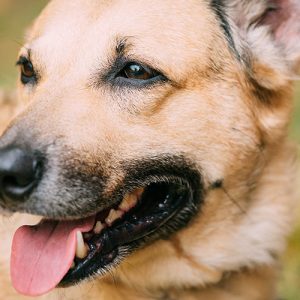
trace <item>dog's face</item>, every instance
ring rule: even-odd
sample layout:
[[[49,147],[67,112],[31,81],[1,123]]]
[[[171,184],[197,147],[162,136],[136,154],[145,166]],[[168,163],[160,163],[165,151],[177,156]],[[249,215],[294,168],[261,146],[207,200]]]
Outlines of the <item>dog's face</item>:
[[[23,178],[12,178],[11,173],[2,177],[2,205],[5,209],[41,215],[56,220],[72,220],[93,216],[93,225],[98,224],[98,232],[85,235],[90,251],[88,255],[76,260],[76,266],[64,277],[63,284],[69,284],[103,271],[141,247],[146,250],[136,252],[137,264],[145,259],[140,254],[160,243],[152,244],[157,239],[186,236],[185,244],[191,243],[195,232],[214,235],[218,224],[233,224],[247,209],[247,199],[243,199],[255,185],[265,162],[265,154],[284,136],[291,104],[282,97],[287,94],[288,77],[298,61],[294,57],[292,65],[283,64],[274,68],[268,60],[247,48],[246,23],[252,21],[240,15],[240,28],[230,26],[223,7],[215,1],[127,1],[66,1],[58,0],[50,3],[34,25],[20,54],[21,77],[20,94],[29,105],[13,123],[1,139],[2,155],[11,161],[17,156],[27,168]],[[267,15],[258,20],[264,25],[269,24],[282,44],[287,45],[280,32],[286,24],[282,17],[282,26],[274,21],[273,15]],[[229,11],[234,21],[241,7],[233,1]],[[276,48],[273,43],[268,51],[276,58]],[[203,267],[214,279],[219,276]],[[249,9],[266,9],[263,3],[258,7]],[[239,28],[245,33],[243,43]],[[275,1],[279,6],[287,1]],[[189,233],[183,234],[184,226]]]

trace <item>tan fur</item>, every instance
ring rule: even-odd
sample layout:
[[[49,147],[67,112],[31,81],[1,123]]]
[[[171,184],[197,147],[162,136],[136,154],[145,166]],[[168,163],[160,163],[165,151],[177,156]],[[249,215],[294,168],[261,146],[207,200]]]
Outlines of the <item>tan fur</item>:
[[[17,100],[17,96],[16,93],[11,93],[5,92],[0,90],[0,104],[1,108],[0,113],[0,133],[2,133],[7,126],[11,120],[21,109],[21,103]]]
[[[164,1],[109,1],[53,0],[33,26],[25,48],[32,48],[32,60],[39,69],[42,79],[37,88],[20,87],[22,98],[29,105],[14,122],[45,133],[41,141],[63,135],[65,143],[80,153],[90,150],[101,158],[98,148],[112,155],[110,163],[117,165],[121,158],[127,160],[157,153],[186,153],[201,166],[204,174],[204,184],[208,191],[202,211],[188,227],[178,232],[168,240],[160,240],[134,253],[109,274],[91,282],[63,290],[59,289],[38,299],[148,300],[275,300],[277,296],[276,286],[279,258],[285,247],[285,240],[292,223],[294,206],[295,152],[286,139],[292,104],[291,81],[286,79],[288,70],[275,69],[262,58],[253,61],[254,79],[272,78],[263,82],[262,92],[269,103],[260,102],[246,73],[233,56],[214,16],[204,1]],[[124,35],[132,38],[128,55],[148,61],[163,69],[176,84],[154,89],[147,93],[138,91],[121,95],[109,88],[104,88],[100,91],[90,88],[86,83],[90,77],[90,71],[97,68],[97,61],[104,63],[113,55],[114,39]],[[34,223],[37,219],[24,215],[18,215],[2,221],[0,251],[1,261],[0,299],[28,299],[14,293],[8,279],[9,249],[14,229],[23,224]],[[1,102],[1,129],[15,110],[5,100]],[[210,183],[224,178],[223,188],[209,190]],[[111,188],[120,178],[111,178]],[[198,27],[206,30],[193,30]]]

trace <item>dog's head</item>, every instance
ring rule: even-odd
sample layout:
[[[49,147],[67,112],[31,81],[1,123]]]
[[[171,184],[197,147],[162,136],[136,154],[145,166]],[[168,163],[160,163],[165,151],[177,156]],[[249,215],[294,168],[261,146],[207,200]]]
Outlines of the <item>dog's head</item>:
[[[55,221],[44,221],[34,229],[23,228],[16,233],[12,262],[12,276],[21,293],[38,294],[50,289],[63,279],[61,284],[70,284],[105,271],[117,263],[122,262],[116,273],[119,278],[130,278],[148,265],[149,285],[196,284],[220,279],[218,270],[235,269],[261,259],[269,262],[273,248],[261,245],[251,259],[244,253],[221,260],[239,246],[238,239],[251,244],[254,238],[239,229],[237,236],[231,236],[232,226],[240,221],[250,206],[252,194],[265,166],[280,146],[285,136],[291,107],[290,84],[300,62],[300,27],[299,20],[300,6],[297,0],[205,1],[199,0],[179,1],[66,1],[59,0],[51,2],[34,24],[19,58],[21,72],[19,88],[27,107],[12,123],[1,139],[0,162],[1,206],[7,210],[36,214]],[[28,241],[53,242],[52,248],[60,247],[51,234],[61,243],[68,242],[52,255],[67,255],[56,259],[63,267],[56,267],[50,283],[38,272],[30,277],[31,285],[21,276],[19,266],[30,272],[36,272],[26,266],[26,258],[32,263],[33,258],[20,254]],[[178,258],[177,266],[184,275],[170,273],[170,260],[185,248],[198,249],[197,262],[203,267],[193,268],[191,263]],[[75,236],[77,234],[77,256],[74,267],[70,269],[76,247]],[[53,258],[43,260],[46,271],[51,273],[49,263]],[[170,244],[175,238],[178,243],[172,248]],[[131,268],[125,265],[130,261],[136,265]],[[78,231],[86,232],[83,241]],[[36,245],[42,256],[48,256]],[[159,275],[153,276],[154,266]]]

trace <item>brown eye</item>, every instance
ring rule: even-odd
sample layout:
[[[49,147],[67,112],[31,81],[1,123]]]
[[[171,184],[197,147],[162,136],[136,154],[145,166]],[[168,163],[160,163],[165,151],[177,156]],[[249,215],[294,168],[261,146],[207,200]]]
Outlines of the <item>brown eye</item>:
[[[31,62],[28,62],[24,63],[21,67],[21,71],[24,76],[29,77],[33,77],[34,75],[34,70],[32,65]]]
[[[19,64],[21,71],[21,82],[24,84],[31,83],[29,82],[34,83],[36,80],[36,75],[32,64],[27,58],[23,57],[21,57],[17,63],[18,66]]]
[[[148,80],[157,76],[159,74],[158,73],[151,69],[147,67],[144,67],[139,64],[135,63],[130,63],[132,64],[128,64],[123,70],[123,77],[125,77],[129,79],[142,80]]]

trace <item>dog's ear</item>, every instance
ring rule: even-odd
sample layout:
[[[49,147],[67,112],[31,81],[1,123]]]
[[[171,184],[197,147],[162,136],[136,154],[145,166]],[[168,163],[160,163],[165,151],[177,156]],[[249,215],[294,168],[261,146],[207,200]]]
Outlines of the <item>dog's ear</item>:
[[[274,83],[283,84],[287,80],[293,78],[299,72],[300,66],[300,0],[218,0],[214,0],[218,5],[222,5],[233,27],[233,38],[236,44],[236,49],[245,61],[250,61],[255,79],[267,88],[273,88]]]

